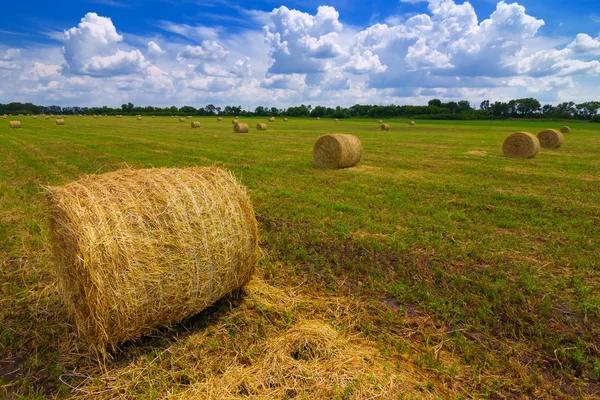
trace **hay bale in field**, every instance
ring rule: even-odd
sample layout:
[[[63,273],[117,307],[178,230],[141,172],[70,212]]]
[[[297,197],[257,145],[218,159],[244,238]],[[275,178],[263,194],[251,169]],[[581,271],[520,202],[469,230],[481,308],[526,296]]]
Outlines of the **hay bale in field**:
[[[313,157],[314,165],[320,169],[324,169],[345,168],[354,166],[360,161],[362,154],[362,146],[360,140],[355,136],[347,134],[330,134],[319,137],[313,147]]]
[[[7,115],[5,114],[6,115],[2,115],[3,120],[4,119],[7,119]]]
[[[192,119],[192,116],[188,115],[187,118],[188,119]]]
[[[100,119],[104,117],[102,115],[98,115],[98,119],[99,117]]]
[[[200,128],[201,126],[200,127],[200,122],[194,121],[192,121],[191,124],[191,128]]]
[[[414,121],[410,121],[409,124],[409,126],[414,126],[415,124],[415,122]]]
[[[275,117],[271,117],[267,120],[270,122],[274,122],[275,121]]]
[[[52,118],[49,116],[45,116],[46,121],[47,120],[50,120]]]
[[[381,119],[377,121],[378,124],[382,124],[383,122]]]
[[[316,117],[316,120],[320,120],[320,117]]]
[[[186,122],[185,118],[180,117],[179,120],[179,122]]]
[[[65,125],[65,123],[64,119],[63,119],[60,118],[56,120],[56,125]]]
[[[61,187],[48,187],[51,200],[51,228],[54,258],[60,293],[69,313],[74,317],[76,329],[81,339],[94,350],[102,352],[106,345],[114,345],[129,339],[136,338],[158,326],[167,325],[199,312],[248,281],[260,256],[257,223],[245,188],[238,184],[232,174],[217,168],[196,167],[185,169],[124,170],[102,175],[90,175]]]
[[[283,122],[288,122],[288,118],[283,118]]]
[[[267,125],[264,123],[259,123],[256,125],[256,129],[259,130],[267,130]]]
[[[38,116],[33,116],[33,119],[38,119]]]
[[[223,118],[221,117],[217,117],[217,121],[223,121]]]
[[[232,122],[233,125],[237,124],[239,121],[237,119],[233,119]]]
[[[548,148],[555,149],[560,147],[564,142],[564,137],[562,133],[556,130],[552,129],[548,129],[542,131],[538,133],[537,137],[539,141],[542,148]]]
[[[386,130],[386,131],[390,129],[390,125],[388,124],[381,124],[380,127],[381,130]]]
[[[138,120],[142,120],[142,117],[141,116],[137,116],[136,119]]]
[[[12,128],[21,128],[21,121],[9,121],[9,127]]]
[[[153,115],[152,118],[156,118],[157,117]]]
[[[517,158],[534,158],[538,153],[540,149],[540,143],[537,137],[530,133],[526,132],[515,132],[508,136],[503,143],[502,150],[506,157]]]
[[[560,132],[563,133],[570,133],[571,129],[567,126],[564,126],[560,128]]]
[[[339,119],[337,118],[335,118],[335,122],[339,122]]]
[[[234,125],[234,133],[248,133],[249,131],[249,129],[248,124],[244,123],[239,123],[239,122]]]

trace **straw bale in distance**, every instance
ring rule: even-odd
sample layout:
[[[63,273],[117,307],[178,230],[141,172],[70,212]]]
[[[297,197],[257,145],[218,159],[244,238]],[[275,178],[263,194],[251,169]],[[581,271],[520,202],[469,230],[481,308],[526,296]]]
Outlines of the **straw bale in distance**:
[[[264,123],[259,123],[256,125],[256,129],[259,130],[267,130],[267,125]]]
[[[283,118],[283,122],[288,122],[288,118]]]
[[[38,116],[33,116],[33,119],[38,119]]]
[[[21,128],[21,121],[9,121],[9,124],[10,128]]]
[[[381,130],[388,130],[390,129],[390,125],[388,124],[381,124],[380,127]]]
[[[156,118],[157,117],[153,115],[152,118]]]
[[[221,117],[217,117],[217,121],[223,121],[223,118]]]
[[[257,222],[245,188],[238,184],[232,174],[214,167],[195,167],[186,169],[123,170],[102,175],[90,175],[60,187],[48,187],[51,203],[51,228],[54,258],[60,293],[69,313],[73,316],[80,339],[96,351],[102,352],[107,345],[115,345],[125,340],[136,338],[158,326],[167,325],[199,312],[226,294],[240,287],[250,279],[259,257]]]
[[[46,121],[47,120],[50,120],[52,118],[49,116],[45,116]]]
[[[65,123],[64,119],[60,118],[56,120],[56,125],[65,125]]]
[[[239,122],[234,125],[234,133],[248,133],[249,131],[249,129],[248,124],[244,123],[239,123]]]
[[[137,116],[136,119],[138,120],[142,120],[142,117],[141,116]]]
[[[502,147],[503,152],[506,157],[517,158],[534,158],[538,153],[540,149],[540,143],[537,137],[530,133],[526,132],[515,132],[508,136],[505,140]]]
[[[192,121],[191,124],[191,128],[200,128],[201,126],[200,127],[200,122],[194,121]]]
[[[185,122],[186,121],[185,118],[181,117],[179,117],[179,122]]]
[[[187,118],[188,119],[192,119],[192,116],[188,115]]]
[[[414,121],[410,121],[409,124],[409,126],[414,126],[415,124],[415,122]]]
[[[542,148],[548,148],[555,149],[560,147],[564,142],[564,137],[562,133],[556,130],[552,129],[548,129],[539,132],[537,136],[538,139]]]
[[[5,119],[7,118],[7,115],[2,115],[2,118]]]
[[[232,122],[233,125],[237,124],[239,121],[237,119],[233,119]]]
[[[337,118],[335,118],[335,122],[339,122],[339,119]]]
[[[567,126],[563,126],[562,128],[561,126],[560,132],[563,133],[570,133],[571,129]]]
[[[345,168],[354,166],[360,161],[362,154],[362,146],[360,140],[355,136],[347,134],[330,134],[319,137],[313,147],[313,157],[314,165],[320,169],[324,169]]]
[[[267,120],[270,122],[274,122],[275,121],[275,117],[271,117]]]
[[[316,120],[320,120],[320,117],[316,117]]]
[[[377,121],[378,124],[382,124],[383,122],[381,119]]]

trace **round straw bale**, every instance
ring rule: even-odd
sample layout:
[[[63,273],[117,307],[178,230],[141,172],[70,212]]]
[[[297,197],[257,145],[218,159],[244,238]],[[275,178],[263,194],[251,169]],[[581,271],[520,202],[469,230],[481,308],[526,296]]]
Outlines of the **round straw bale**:
[[[223,121],[223,118],[221,117],[217,117],[217,121]]]
[[[540,149],[540,143],[537,137],[530,133],[526,132],[515,132],[508,136],[505,140],[502,147],[503,152],[506,157],[517,158],[534,158],[538,153]]]
[[[200,122],[194,121],[191,122],[191,127],[194,128],[200,128],[201,126],[200,127]]]
[[[414,126],[415,124],[415,122],[414,121],[410,121],[409,124],[409,126]]]
[[[249,131],[249,129],[248,124],[244,123],[239,123],[239,122],[234,125],[234,133],[248,133]]]
[[[239,121],[237,119],[233,119],[232,122],[233,125],[237,124]]]
[[[316,117],[316,120],[320,120],[320,117]]]
[[[98,115],[98,119],[99,117],[100,119],[104,117],[102,115]]]
[[[275,121],[275,117],[271,117],[267,120],[270,122],[274,122]]]
[[[65,123],[64,119],[60,118],[56,120],[56,125],[65,125]]]
[[[156,118],[157,117],[153,115],[152,118]]]
[[[259,123],[256,125],[256,129],[259,130],[267,130],[267,125],[263,123]]]
[[[200,312],[226,294],[240,287],[248,281],[259,258],[257,221],[245,189],[237,183],[232,174],[214,167],[196,167],[185,169],[123,170],[102,175],[91,175],[61,187],[48,187],[51,201],[51,226],[54,260],[60,293],[69,313],[74,317],[76,329],[81,339],[94,350],[102,352],[106,345],[115,345],[126,340],[136,338],[158,326],[164,326]]]
[[[184,118],[180,117],[179,120],[179,122],[185,122],[186,120]]]
[[[337,118],[335,118],[335,122],[339,122],[339,119]]]
[[[324,169],[345,168],[354,166],[360,161],[362,154],[362,146],[360,140],[355,136],[347,134],[330,134],[319,137],[313,147],[313,157],[314,165],[320,169]]]
[[[388,130],[390,129],[390,125],[388,124],[381,124],[380,127],[381,130]]]
[[[21,121],[9,121],[9,124],[10,128],[21,128]]]
[[[46,121],[47,120],[50,120],[52,118],[49,116],[45,116]]]
[[[7,118],[7,115],[2,115],[2,118],[5,119]]]
[[[141,116],[137,116],[136,119],[138,120],[142,120],[142,117]]]
[[[238,117],[236,114],[235,119],[239,119],[239,115]]]
[[[187,118],[188,119],[192,119],[192,116],[188,115]]]
[[[383,122],[381,119],[377,121],[378,124],[382,124]]]
[[[33,116],[33,119],[38,119],[38,117],[37,116]]]
[[[560,147],[564,142],[564,137],[562,133],[556,130],[552,129],[548,129],[542,131],[538,133],[537,137],[539,141],[542,148],[548,148],[555,149]]]
[[[564,126],[560,128],[560,132],[563,133],[570,133],[571,130],[570,129],[568,126]]]
[[[283,122],[288,122],[288,118],[283,118]]]

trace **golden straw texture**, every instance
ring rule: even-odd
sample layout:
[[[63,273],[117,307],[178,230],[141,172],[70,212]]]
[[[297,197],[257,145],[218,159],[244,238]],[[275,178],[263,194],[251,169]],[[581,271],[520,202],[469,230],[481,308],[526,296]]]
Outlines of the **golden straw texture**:
[[[179,117],[179,122],[186,122],[185,118]]]
[[[248,133],[249,131],[249,129],[248,124],[244,123],[239,123],[239,122],[234,125],[234,133]]]
[[[382,120],[378,120],[377,122],[378,124],[382,124],[384,122]]]
[[[345,168],[354,166],[360,161],[362,154],[362,146],[360,140],[355,136],[347,134],[328,134],[320,137],[315,143],[313,149],[313,157],[314,165],[320,169],[324,169]]]
[[[21,128],[21,121],[9,121],[9,124],[10,128]]]
[[[256,129],[259,130],[267,130],[267,125],[264,123],[259,123],[256,125]]]
[[[503,143],[502,150],[506,157],[517,158],[534,158],[538,153],[540,149],[540,143],[537,137],[530,133],[526,132],[515,132],[507,137]]]
[[[65,123],[64,119],[57,119],[56,121],[56,125],[65,125]]]
[[[102,175],[90,175],[61,187],[50,187],[53,251],[60,292],[68,311],[74,318],[80,338],[94,350],[102,352],[107,344],[115,345],[125,340],[136,338],[158,326],[170,324],[201,311],[226,294],[240,287],[248,281],[259,258],[257,222],[245,188],[238,184],[232,174],[217,168],[196,167],[185,169],[124,170]]]
[[[570,133],[571,130],[570,127],[566,126],[562,126],[564,127],[561,127],[560,132],[563,133]]]
[[[142,116],[137,116],[136,119],[138,120],[142,120]]]
[[[409,126],[414,126],[415,124],[415,122],[414,121],[410,121],[409,124]]]
[[[217,121],[223,121],[223,118],[221,117],[217,117]]]
[[[274,122],[275,121],[275,117],[271,117],[267,120],[270,122]]]
[[[199,128],[201,127],[200,122],[194,121],[192,122],[191,123],[191,127],[194,128]]]
[[[232,122],[233,126],[234,125],[239,122],[237,119],[233,119]]]
[[[288,122],[288,118],[283,118],[283,122]]]
[[[564,137],[562,133],[556,130],[552,129],[548,129],[542,131],[538,133],[537,137],[539,140],[541,148],[548,148],[555,149],[560,147],[564,142]]]
[[[390,129],[390,125],[388,124],[381,124],[380,127],[381,130],[388,130]]]

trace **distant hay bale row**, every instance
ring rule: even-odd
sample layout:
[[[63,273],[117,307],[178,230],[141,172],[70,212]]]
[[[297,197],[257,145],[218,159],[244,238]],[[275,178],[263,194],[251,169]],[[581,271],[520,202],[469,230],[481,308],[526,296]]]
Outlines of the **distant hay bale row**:
[[[539,153],[540,147],[540,142],[536,136],[528,132],[515,132],[508,136],[503,143],[502,150],[506,157],[526,159],[529,158],[533,158]]]
[[[9,121],[9,127],[12,128],[21,128],[21,121]]]
[[[114,346],[126,340],[137,338],[158,326],[164,326],[196,314],[248,281],[260,256],[257,222],[245,188],[238,184],[232,174],[214,167],[208,168],[195,167],[186,169],[123,170],[102,175],[90,175],[60,187],[50,187],[52,246],[59,292],[68,313],[73,317],[78,335],[92,350],[103,352],[107,345]]]
[[[64,119],[57,119],[56,121],[56,125],[65,125],[65,123]]]
[[[564,141],[564,137],[562,133],[556,130],[552,129],[548,129],[542,131],[538,133],[537,137],[539,141],[542,148],[546,148],[555,149],[560,148]]]
[[[324,169],[345,168],[354,166],[360,161],[362,154],[362,146],[360,140],[355,136],[347,134],[330,134],[319,137],[313,147],[313,157],[314,165],[320,169]]]
[[[248,124],[244,123],[239,123],[239,122],[234,125],[234,133],[248,133],[249,131],[249,129]]]
[[[191,128],[200,128],[201,126],[200,127],[200,122],[194,121],[192,122],[191,123]]]
[[[390,125],[388,124],[381,124],[380,127],[381,130],[386,130],[386,131],[390,129]]]
[[[264,123],[259,123],[256,125],[256,129],[259,130],[267,130],[267,125]]]

